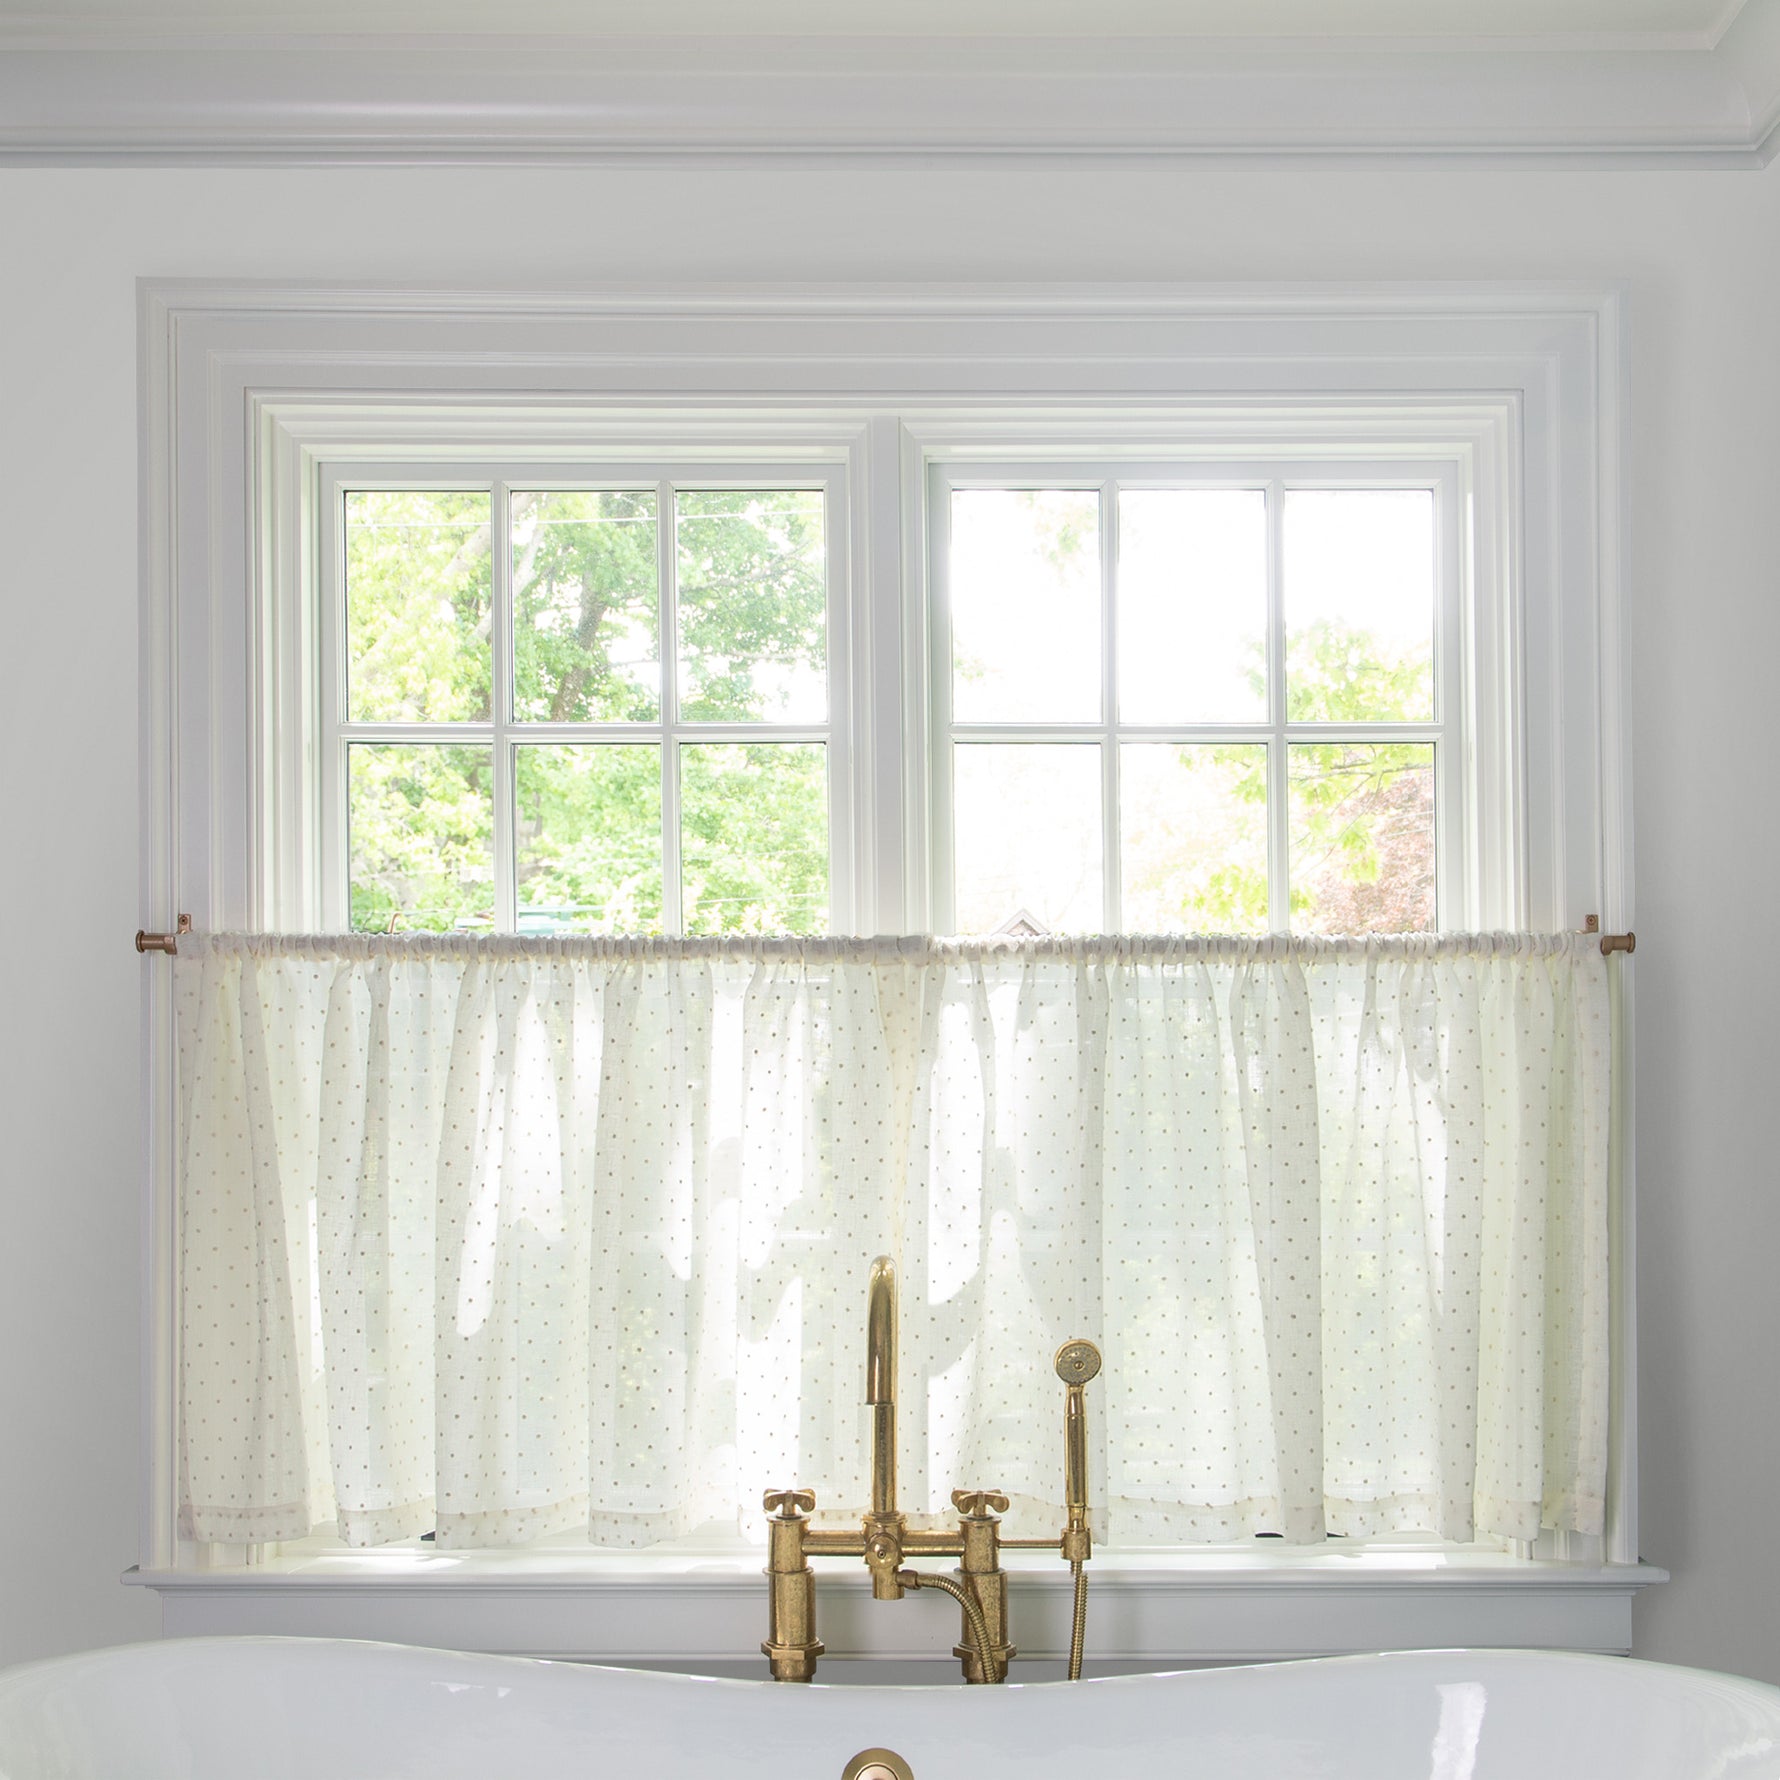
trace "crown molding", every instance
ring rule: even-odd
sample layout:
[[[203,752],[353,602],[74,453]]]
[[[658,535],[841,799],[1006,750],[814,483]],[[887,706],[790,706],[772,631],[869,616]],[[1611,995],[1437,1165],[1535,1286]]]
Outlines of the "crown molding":
[[[1772,159],[1780,144],[1780,0],[1748,5],[1734,16],[1714,46],[1714,54],[1726,60],[1743,92],[1751,119],[1751,136],[1762,161]]]
[[[1753,167],[1765,164],[1780,139],[1780,0],[1749,0],[1714,44],[1694,48],[1596,50],[1140,40],[499,39],[354,37],[152,38],[95,42],[0,39],[0,164],[98,165],[1007,164],[1151,163]]]

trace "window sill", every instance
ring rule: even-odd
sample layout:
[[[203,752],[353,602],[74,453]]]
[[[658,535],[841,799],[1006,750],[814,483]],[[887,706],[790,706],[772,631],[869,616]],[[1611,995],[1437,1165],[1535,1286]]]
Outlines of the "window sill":
[[[497,1652],[754,1674],[767,1608],[759,1550],[649,1554],[562,1551],[445,1553],[401,1550],[285,1555],[247,1568],[129,1571],[124,1579],[160,1594],[166,1635],[271,1634],[368,1638]],[[1667,1576],[1653,1565],[1578,1565],[1475,1551],[1373,1548],[1365,1551],[1108,1551],[1090,1564],[1089,1672],[1401,1648],[1471,1646],[1562,1648],[1624,1654],[1631,1648],[1631,1606],[1637,1591]],[[817,1565],[820,1634],[831,1652],[823,1676],[842,1680],[833,1658],[894,1665],[919,1680],[956,1639],[955,1606],[923,1592],[889,1612],[871,1602],[864,1575],[843,1563]],[[1066,1567],[1040,1553],[1008,1557],[1013,1635],[1036,1680],[1068,1645],[1071,1588]]]

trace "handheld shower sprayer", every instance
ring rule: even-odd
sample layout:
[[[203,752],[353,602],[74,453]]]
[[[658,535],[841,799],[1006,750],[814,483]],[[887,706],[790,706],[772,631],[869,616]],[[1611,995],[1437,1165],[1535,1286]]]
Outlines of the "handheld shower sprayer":
[[[1091,1535],[1088,1518],[1088,1478],[1085,1386],[1101,1372],[1102,1360],[1099,1350],[1087,1340],[1073,1340],[1062,1345],[1054,1359],[1054,1369],[1066,1387],[1065,1412],[1065,1501],[1068,1522],[1061,1541],[1061,1554],[1070,1563],[1074,1588],[1068,1679],[1080,1679],[1085,1638],[1087,1575],[1084,1564],[1091,1555]]]

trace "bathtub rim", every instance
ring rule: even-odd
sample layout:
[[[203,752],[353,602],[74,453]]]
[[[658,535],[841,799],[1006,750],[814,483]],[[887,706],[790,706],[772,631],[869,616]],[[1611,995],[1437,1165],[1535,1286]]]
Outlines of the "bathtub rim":
[[[1415,1647],[1160,1668],[1136,1673],[1085,1676],[1080,1680],[1011,1680],[998,1690],[965,1690],[962,1683],[815,1682],[789,1691],[880,1696],[884,1691],[936,1693],[971,1692],[973,1697],[997,1697],[1008,1692],[1053,1691],[1090,1686],[1097,1691],[1168,1682],[1185,1687],[1205,1678],[1281,1670],[1368,1670],[1406,1666],[1418,1660],[1478,1658],[1518,1669],[1579,1669],[1592,1673],[1649,1672],[1729,1698],[1767,1700],[1780,1718],[1780,1684],[1719,1670],[1636,1657],[1555,1648],[1448,1646]],[[58,1654],[0,1668],[0,1712],[16,1689],[54,1678],[57,1673],[136,1665],[152,1654],[169,1660],[194,1648],[276,1647],[308,1651],[377,1652],[381,1657],[462,1659],[469,1663],[625,1677],[626,1684],[674,1688],[693,1680],[705,1689],[756,1691],[780,1687],[767,1676],[740,1677],[612,1663],[370,1639],[249,1633],[145,1639]]]

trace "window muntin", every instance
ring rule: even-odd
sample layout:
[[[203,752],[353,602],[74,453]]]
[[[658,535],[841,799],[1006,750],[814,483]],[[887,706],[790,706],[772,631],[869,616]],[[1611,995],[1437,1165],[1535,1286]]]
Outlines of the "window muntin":
[[[822,932],[844,923],[845,873],[834,864],[846,741],[843,490],[832,465],[661,475],[649,481],[602,472],[569,480],[519,473],[467,481],[363,463],[324,482],[321,620],[321,905],[326,925],[533,932]]]
[[[988,931],[1019,915],[1054,930],[1406,930],[1471,921],[1463,867],[1474,813],[1458,726],[1467,633],[1457,606],[1456,482],[1451,463],[950,465],[940,458],[928,474],[933,798],[925,843],[876,823],[877,848],[929,850],[931,930]],[[405,924],[534,931],[841,930],[848,875],[835,835],[858,818],[835,755],[863,742],[841,723],[842,478],[832,466],[656,476],[493,474],[473,485],[359,464],[333,486],[337,581],[321,602],[333,660],[324,719],[323,902],[329,924],[383,927],[406,885]],[[418,651],[439,673],[392,660],[377,601],[360,598],[390,534],[411,539],[423,572],[459,564]],[[1329,671],[1358,631],[1389,646],[1344,678]],[[879,716],[862,779],[900,771]],[[466,539],[506,537],[464,568]]]
[[[1257,463],[1211,472],[1204,465],[938,462],[929,471],[935,926],[975,933],[1024,924],[1059,931],[1419,931],[1468,920],[1467,829],[1477,813],[1461,724],[1468,659],[1457,551],[1457,483],[1449,465]],[[1048,842],[1068,835],[1076,870],[1061,869]]]

